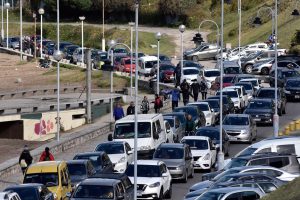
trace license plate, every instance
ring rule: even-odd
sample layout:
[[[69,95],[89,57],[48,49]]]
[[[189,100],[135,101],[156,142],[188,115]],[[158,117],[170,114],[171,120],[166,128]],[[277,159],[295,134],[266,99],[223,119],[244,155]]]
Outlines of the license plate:
[[[295,95],[295,98],[298,99],[300,98],[300,95]]]
[[[254,121],[260,121],[262,120],[258,118],[254,118]]]
[[[137,196],[141,197],[142,195],[142,191],[137,191]]]
[[[229,137],[230,140],[237,140],[237,138],[235,137]]]

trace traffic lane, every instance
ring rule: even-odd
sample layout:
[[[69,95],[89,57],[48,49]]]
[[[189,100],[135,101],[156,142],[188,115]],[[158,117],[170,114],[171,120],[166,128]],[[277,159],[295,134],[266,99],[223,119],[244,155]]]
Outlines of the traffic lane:
[[[184,197],[188,192],[189,188],[196,183],[201,182],[201,177],[203,173],[208,173],[206,172],[196,172],[194,177],[193,179],[189,179],[187,183],[185,184],[174,182],[173,187],[173,189],[172,200],[180,200],[184,199]],[[288,102],[286,108],[287,114],[284,115],[280,117],[279,122],[279,127],[281,128],[283,127],[291,121],[300,117],[299,110],[300,112],[300,103],[294,102]],[[258,132],[257,139],[255,142],[262,140],[269,137],[273,136],[273,127],[271,126],[258,126],[257,128]],[[232,157],[245,148],[249,146],[249,144],[237,143],[233,143],[230,145],[230,149],[229,153],[230,157]],[[227,159],[226,156],[225,159]]]

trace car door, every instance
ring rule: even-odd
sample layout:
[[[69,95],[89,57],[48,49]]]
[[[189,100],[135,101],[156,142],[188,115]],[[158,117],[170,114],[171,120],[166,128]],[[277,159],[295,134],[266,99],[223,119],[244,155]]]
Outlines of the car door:
[[[125,148],[127,156],[127,160],[128,164],[131,164],[133,162],[134,158],[133,152],[132,149],[128,143],[126,141],[125,146]]]
[[[169,190],[171,182],[171,176],[165,164],[163,163],[161,163],[160,166],[161,175],[163,188],[165,190],[162,192],[166,193]],[[162,176],[165,175],[167,176]]]
[[[190,170],[190,173],[192,173],[194,169],[193,166],[193,159],[190,147],[188,146],[186,146],[185,149],[185,158],[186,156],[185,160],[186,168]]]

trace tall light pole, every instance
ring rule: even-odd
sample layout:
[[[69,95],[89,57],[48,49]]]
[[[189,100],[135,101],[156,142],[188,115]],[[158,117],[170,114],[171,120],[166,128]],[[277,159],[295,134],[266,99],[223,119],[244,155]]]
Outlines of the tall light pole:
[[[8,28],[8,17],[9,17],[8,13],[10,6],[11,5],[7,2],[5,3],[6,15],[6,30],[7,28],[6,33],[7,31],[6,40],[6,46],[8,49],[8,35],[9,37]]]
[[[85,16],[80,16],[79,18],[81,22],[81,38],[82,52],[81,50],[82,54],[82,63],[84,67],[84,28],[83,23],[85,19]]]
[[[3,26],[4,22],[3,17],[4,13],[3,12],[4,4],[4,0],[2,0],[1,3],[2,3],[1,6],[1,17],[2,21],[1,26],[1,35],[2,41],[4,38],[4,30]]]
[[[36,49],[37,51],[36,46],[36,20],[37,16],[35,12],[33,13],[34,23],[34,57],[36,60]],[[21,45],[22,43],[22,38],[21,40]]]
[[[40,15],[40,24],[41,22],[40,29],[40,57],[43,58],[43,18],[44,12],[45,12],[43,8],[40,8],[38,11]]]
[[[183,58],[184,60],[183,51],[183,34],[186,28],[185,25],[180,25],[179,28],[179,30],[181,34],[180,33],[181,41],[181,78],[180,83],[182,82],[183,74]]]
[[[133,80],[133,75],[132,71],[133,72],[132,68],[133,64],[132,66],[133,62],[133,28],[135,24],[134,22],[129,22],[130,30],[130,39],[131,37],[130,42],[131,56],[130,61],[131,59],[130,68],[130,95],[132,98],[132,94]],[[137,70],[137,61],[134,63],[136,63],[135,66],[136,64],[135,70]]]
[[[20,47],[19,45],[20,51],[20,59],[22,62],[22,54],[23,46],[22,42],[23,34],[23,29],[22,14],[23,6],[23,2],[24,1],[20,0]]]
[[[102,0],[102,51],[105,51],[105,34],[104,36],[105,30],[105,11],[104,13],[105,9],[105,0]]]
[[[113,69],[110,73],[110,93],[111,99],[110,99],[111,115],[111,124],[113,121],[113,96],[112,98],[113,90]],[[111,63],[113,67],[114,65],[114,60],[113,49],[112,49],[116,44],[117,43],[113,40],[112,39],[109,43],[110,49],[109,47],[108,54],[109,56],[110,54]]]
[[[220,127],[220,138],[222,138],[223,128],[223,106],[223,66],[223,55],[224,39],[224,0],[222,0],[221,3],[221,52],[220,71]],[[224,168],[224,161],[223,144],[221,139],[220,141],[220,148],[217,157],[217,162],[218,170],[220,170]]]
[[[238,63],[241,68],[241,57],[240,52],[241,48],[240,50],[241,46],[241,31],[242,19],[242,15],[241,17],[242,13],[241,0],[238,0],[238,8],[239,22],[239,26],[238,41],[238,55],[239,53],[238,59]]]
[[[159,73],[160,65],[160,58],[159,60],[160,52],[160,45],[161,33],[159,32],[155,34],[155,36],[157,40],[157,92],[155,93],[159,94],[160,89],[159,85],[160,83],[159,84],[160,80],[159,80],[160,78],[160,71]]]

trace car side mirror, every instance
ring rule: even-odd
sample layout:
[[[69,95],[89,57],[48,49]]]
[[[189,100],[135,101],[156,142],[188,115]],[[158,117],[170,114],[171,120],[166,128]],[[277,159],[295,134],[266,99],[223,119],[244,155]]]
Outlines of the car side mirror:
[[[112,134],[109,134],[108,137],[108,141],[112,141],[113,139]]]
[[[130,150],[126,153],[129,155],[133,154],[133,152],[134,151]]]
[[[163,173],[162,176],[163,177],[168,177],[168,174],[167,173]]]

